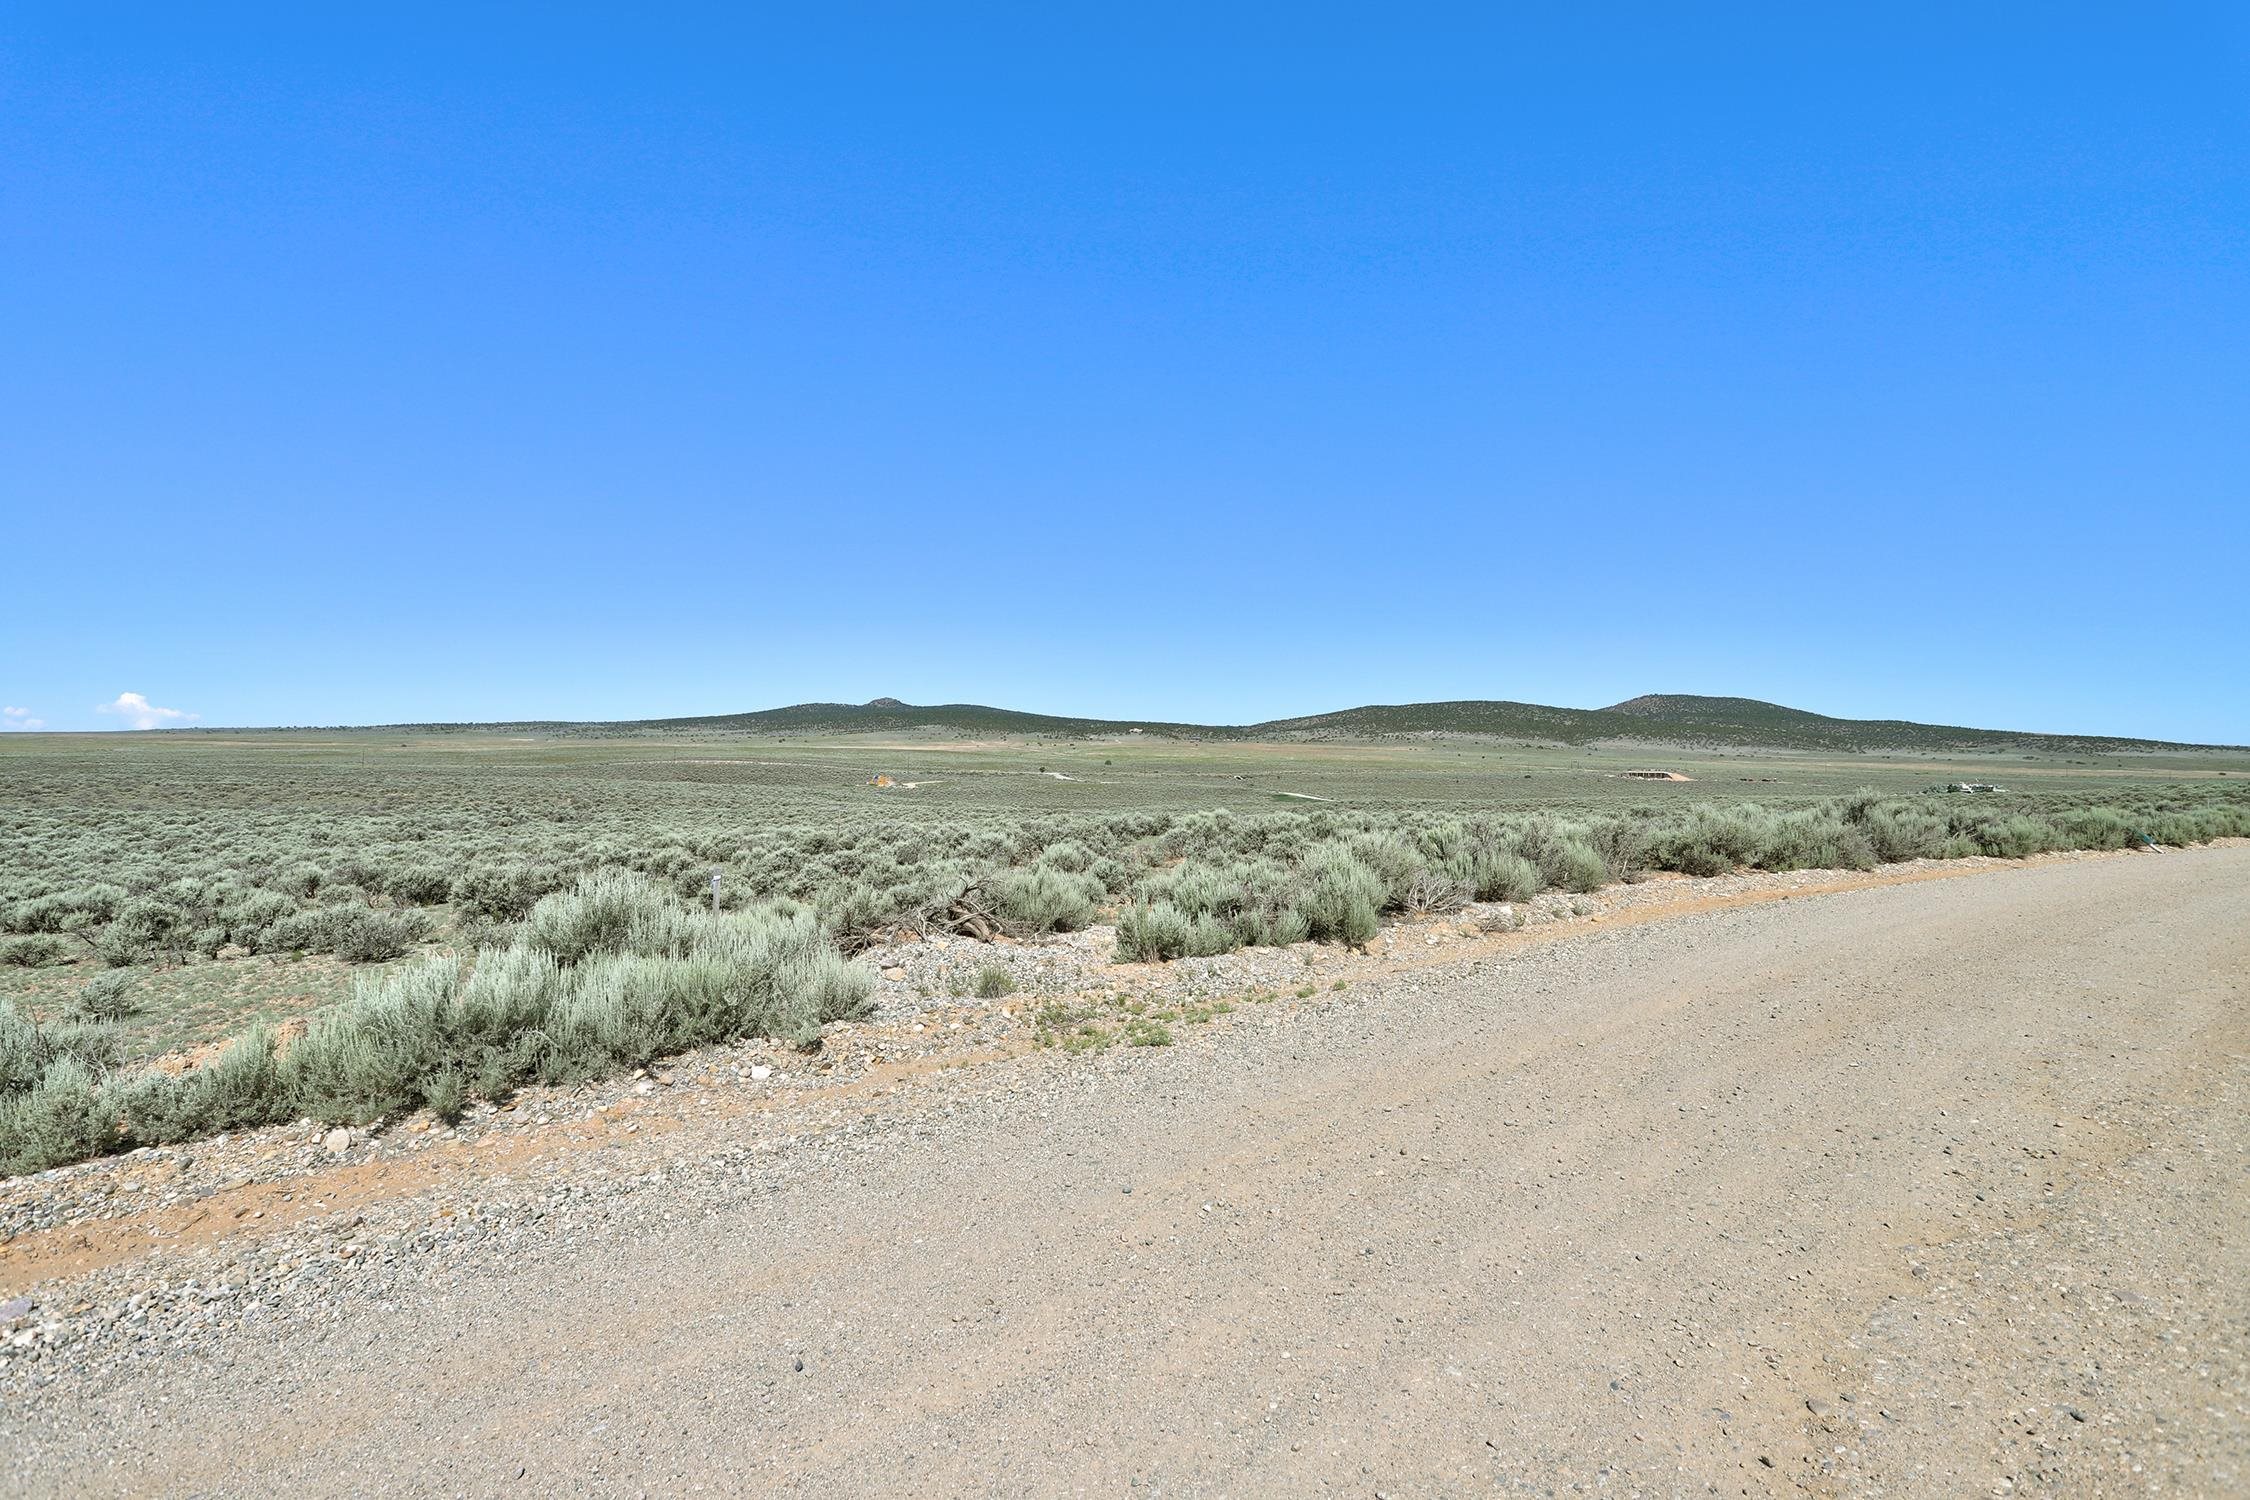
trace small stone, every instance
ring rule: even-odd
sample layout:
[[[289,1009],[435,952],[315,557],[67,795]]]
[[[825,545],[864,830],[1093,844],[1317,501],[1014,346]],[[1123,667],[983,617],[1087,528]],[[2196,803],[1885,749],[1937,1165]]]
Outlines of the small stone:
[[[348,1128],[339,1127],[330,1130],[323,1137],[324,1148],[330,1155],[340,1155],[348,1151],[352,1143],[352,1133]]]
[[[773,1071],[770,1065],[763,1064],[754,1064],[749,1071],[749,1076],[754,1081],[764,1081],[771,1077]]]
[[[903,981],[907,976],[907,970],[902,966],[893,966],[882,969],[882,976],[885,980],[894,981]]]
[[[648,1095],[654,1093],[657,1086],[652,1082],[644,1079],[634,1084],[634,1093],[641,1095]]]
[[[27,1297],[19,1296],[0,1303],[0,1322],[10,1321],[25,1316],[33,1309],[34,1303]]]

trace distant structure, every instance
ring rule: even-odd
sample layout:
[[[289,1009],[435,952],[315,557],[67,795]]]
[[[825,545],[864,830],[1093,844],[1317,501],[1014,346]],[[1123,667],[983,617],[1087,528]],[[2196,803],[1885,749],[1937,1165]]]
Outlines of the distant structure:
[[[1677,782],[1690,782],[1693,778],[1675,771],[1655,769],[1635,769],[1621,773],[1625,778],[1652,781]]]

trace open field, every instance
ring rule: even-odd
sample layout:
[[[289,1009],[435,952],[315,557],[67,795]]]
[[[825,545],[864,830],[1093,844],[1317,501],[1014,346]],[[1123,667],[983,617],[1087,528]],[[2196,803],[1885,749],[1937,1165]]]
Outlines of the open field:
[[[0,1293],[25,1295],[0,1426],[24,1495],[467,1493],[1220,1493],[2237,1494],[2250,1470],[2250,1266],[2243,1253],[2250,847],[2072,857],[1841,891],[1770,875],[1709,882],[1737,897],[1650,911],[1651,919],[1488,937],[1430,962],[1412,922],[1389,960],[1335,954],[1362,982],[1247,1004],[1171,1045],[1076,1058],[936,1025],[853,1027],[834,1078],[798,1064],[755,1084],[726,1053],[621,1099],[539,1092],[528,1117],[484,1116],[459,1132],[289,1153],[289,1177],[231,1176],[241,1144],[68,1170],[69,1219],[0,1246]]]
[[[1862,868],[1903,860],[2190,843],[2250,831],[2250,758],[2208,752],[1919,759],[1476,741],[1205,743],[1134,737],[1056,744],[906,740],[606,739],[369,733],[10,738],[0,745],[0,1165],[25,1171],[131,1146],[308,1115],[345,1124],[505,1097],[521,1084],[617,1072],[699,1044],[762,1035],[810,1044],[826,1023],[867,1012],[876,981],[858,954],[943,933],[990,942],[1110,927],[1117,958],[1163,960],[1305,943],[1365,944],[1387,917],[1596,889],[1656,872]],[[2002,788],[1972,796],[1932,790],[1964,779]]]

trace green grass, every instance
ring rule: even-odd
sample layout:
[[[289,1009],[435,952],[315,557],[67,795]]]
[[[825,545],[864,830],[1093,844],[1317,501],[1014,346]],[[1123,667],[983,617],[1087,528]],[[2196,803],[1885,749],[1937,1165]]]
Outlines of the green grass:
[[[1173,1032],[1161,1020],[1150,1018],[1134,1018],[1124,1023],[1121,1034],[1126,1045],[1138,1047],[1169,1046],[1174,1042]]]

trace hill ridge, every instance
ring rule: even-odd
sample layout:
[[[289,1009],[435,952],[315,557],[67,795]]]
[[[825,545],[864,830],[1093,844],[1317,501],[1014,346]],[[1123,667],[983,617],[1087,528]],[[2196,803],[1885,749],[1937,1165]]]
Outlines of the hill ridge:
[[[916,705],[888,696],[862,703],[810,702],[741,713],[609,721],[516,721],[469,724],[398,724],[368,727],[429,732],[481,730],[587,735],[676,734],[696,733],[806,735],[946,731],[973,736],[1093,738],[1141,734],[1193,740],[1475,738],[1581,745],[1624,742],[1694,748],[1793,749],[1838,752],[1899,751],[1999,751],[2077,753],[2165,750],[2237,750],[2245,748],[2143,738],[1982,729],[1897,719],[1845,719],[1750,698],[1681,694],[1644,694],[1603,708],[1581,709],[1490,698],[1375,705],[1238,725],[1110,719],[1036,713],[968,703]]]

